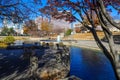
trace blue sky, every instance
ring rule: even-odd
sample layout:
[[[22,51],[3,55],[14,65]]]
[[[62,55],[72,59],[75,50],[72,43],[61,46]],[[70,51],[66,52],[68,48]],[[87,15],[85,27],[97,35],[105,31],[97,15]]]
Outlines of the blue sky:
[[[118,16],[118,12],[111,7],[108,7],[112,9],[111,16],[116,19],[119,20],[120,20],[120,13]],[[39,12],[39,8],[40,8],[46,5],[47,0],[42,0],[42,5],[41,5],[36,6],[32,5],[31,8]],[[41,15],[31,14],[31,17],[29,18],[34,19],[37,17],[35,16],[39,16]],[[21,0],[24,1],[26,3],[30,2],[31,1],[33,0]],[[77,13],[75,16],[79,17],[78,16]],[[1,27],[3,25],[1,24],[0,24]],[[75,0],[73,0],[73,1],[74,1]]]
[[[115,19],[120,20],[120,14],[117,13],[119,12],[111,7],[108,8],[111,8],[112,11],[110,15]]]
[[[109,14],[115,19],[120,20],[120,14],[118,14],[118,12],[116,10],[109,6],[110,7],[107,7],[112,9],[112,12]],[[42,0],[43,5],[41,6],[45,6],[47,1],[48,0]],[[77,13],[75,16],[79,17]],[[73,1],[77,1],[75,0],[70,0]]]

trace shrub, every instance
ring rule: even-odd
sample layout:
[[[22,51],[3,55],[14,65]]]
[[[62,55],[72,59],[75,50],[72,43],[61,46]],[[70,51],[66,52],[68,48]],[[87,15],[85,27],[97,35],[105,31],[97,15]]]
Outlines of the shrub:
[[[7,48],[8,45],[4,43],[0,43],[0,48]]]
[[[4,43],[4,42],[1,38],[0,43]]]
[[[65,34],[66,36],[71,35],[72,29],[68,29]]]
[[[62,41],[61,43],[60,41],[59,46],[63,47],[64,45]]]
[[[42,46],[45,46],[47,44],[44,42],[42,42]]]
[[[54,44],[55,43],[51,42],[50,41],[49,46],[54,46]]]
[[[3,39],[4,43],[9,44],[14,43],[15,39],[13,36],[8,36]]]

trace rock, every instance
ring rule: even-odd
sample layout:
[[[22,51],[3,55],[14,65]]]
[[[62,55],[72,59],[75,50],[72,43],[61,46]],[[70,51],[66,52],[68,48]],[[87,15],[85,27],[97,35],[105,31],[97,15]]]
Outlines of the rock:
[[[47,53],[43,55],[42,59],[40,60],[41,62],[39,63],[45,63],[43,67],[42,66],[39,72],[38,73],[40,74],[38,74],[42,80],[57,80],[62,78],[62,79],[66,77],[68,74],[70,70],[70,68],[69,61],[70,63],[69,59],[70,61],[69,55],[66,55],[63,50],[57,50],[56,52],[51,50],[50,51],[48,51],[52,53]],[[69,52],[66,53],[69,54]]]
[[[38,68],[38,58],[35,56],[31,56],[30,59],[30,71],[31,75],[35,75]]]
[[[63,79],[59,79],[62,80],[83,80],[75,76],[70,76],[70,77]]]

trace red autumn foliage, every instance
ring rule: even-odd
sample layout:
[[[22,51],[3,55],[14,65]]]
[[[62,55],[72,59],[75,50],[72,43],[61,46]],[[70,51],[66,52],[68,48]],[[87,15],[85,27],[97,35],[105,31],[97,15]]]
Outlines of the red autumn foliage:
[[[94,9],[99,7],[99,0],[85,0],[81,1],[77,0],[73,1],[67,0],[62,1],[64,0],[48,0],[47,2],[47,6],[43,7],[45,8],[40,9],[41,12],[48,15],[53,15],[51,16],[57,19],[65,19],[67,21],[72,22],[76,20],[76,16],[74,16],[74,13],[82,11],[81,9],[80,11],[80,9],[84,8],[83,10],[86,10],[93,9],[94,11]],[[120,1],[118,0],[104,0],[103,2],[106,8],[110,8],[108,7],[111,6],[115,9],[118,10],[118,14],[120,10]],[[111,9],[107,9],[111,12],[113,11]]]

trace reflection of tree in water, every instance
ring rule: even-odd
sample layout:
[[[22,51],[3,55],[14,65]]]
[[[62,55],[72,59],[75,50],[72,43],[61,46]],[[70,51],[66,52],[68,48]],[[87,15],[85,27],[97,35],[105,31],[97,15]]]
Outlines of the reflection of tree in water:
[[[6,75],[1,78],[0,79],[1,80],[40,80],[39,77],[38,78],[36,71],[37,73],[38,65],[38,58],[36,54],[35,47],[31,46],[33,47],[24,47],[22,56],[19,58],[23,60],[20,60],[21,63],[13,64],[11,62],[11,65],[8,64],[10,67],[13,66],[15,67],[12,69],[16,70],[14,72],[9,74],[10,75]],[[25,71],[20,71],[23,67],[24,69],[23,70]],[[14,59],[12,60],[17,60],[18,59]],[[28,59],[29,61],[29,66],[28,63]],[[23,65],[26,64],[26,66]],[[26,63],[27,60],[27,65]],[[15,62],[17,61],[13,61]]]
[[[29,48],[26,48],[26,46],[23,50],[23,54],[21,56],[22,59],[29,59],[30,57],[31,52],[30,52]]]
[[[81,54],[83,58],[81,59],[83,59],[83,63],[90,66],[100,66],[101,64],[101,67],[104,63],[103,59],[104,60],[106,59],[100,58],[102,56],[99,52],[90,50],[84,50],[83,48],[82,53],[84,54]]]
[[[23,59],[30,59],[31,56],[35,56],[36,55],[34,46],[30,47],[24,47],[23,51],[23,55],[20,57]]]
[[[25,46],[24,51],[22,58],[23,59],[29,59],[30,61],[30,65],[29,68],[30,66],[29,71],[30,76],[37,77],[37,72],[36,74],[38,67],[38,58],[35,51],[35,47],[33,45],[32,47],[26,48]]]

